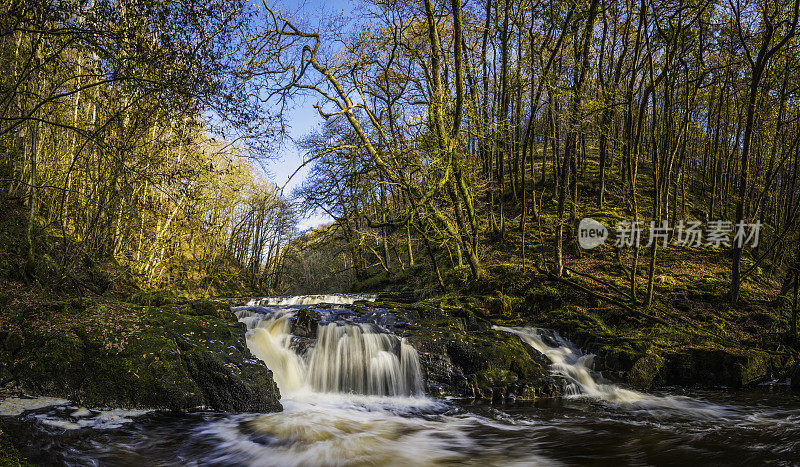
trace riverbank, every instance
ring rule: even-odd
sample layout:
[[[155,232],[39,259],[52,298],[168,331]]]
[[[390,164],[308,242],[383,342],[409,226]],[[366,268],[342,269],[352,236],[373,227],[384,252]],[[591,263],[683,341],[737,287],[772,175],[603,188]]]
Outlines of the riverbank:
[[[427,394],[489,400],[518,399],[528,400],[561,395],[561,386],[549,372],[550,361],[514,336],[493,330],[492,326],[529,326],[556,330],[584,350],[596,354],[595,366],[607,379],[641,391],[672,386],[695,388],[752,388],[777,382],[796,383],[797,352],[781,343],[780,323],[766,306],[724,311],[694,295],[681,315],[662,309],[635,312],[583,296],[561,282],[502,265],[488,271],[515,286],[487,294],[499,284],[486,282],[484,292],[458,293],[414,299],[413,294],[378,294],[377,301],[343,305],[362,313],[390,310],[398,319],[392,330],[416,347],[425,372]],[[64,397],[83,405],[190,410],[201,408],[234,412],[279,410],[278,393],[270,371],[245,349],[244,329],[226,303],[180,298],[165,292],[135,294],[125,301],[101,297],[55,297],[7,281],[1,291],[0,336],[0,384],[6,394],[19,393]],[[312,315],[306,315],[297,323],[309,333],[316,325]]]
[[[61,397],[89,407],[149,408],[184,411],[206,409],[234,412],[267,412],[280,410],[279,393],[266,366],[251,356],[245,347],[244,328],[225,305],[213,301],[166,298],[164,294],[139,294],[126,301],[102,297],[63,297],[41,296],[36,290],[6,283],[0,291],[2,297],[0,317],[0,382],[5,392]]]

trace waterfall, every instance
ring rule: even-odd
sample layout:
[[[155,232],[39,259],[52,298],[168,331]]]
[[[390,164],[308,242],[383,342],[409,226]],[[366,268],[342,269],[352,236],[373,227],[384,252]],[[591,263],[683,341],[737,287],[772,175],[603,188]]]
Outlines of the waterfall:
[[[331,304],[352,304],[357,301],[376,301],[378,294],[318,294],[316,295],[281,296],[275,297],[266,297],[250,300],[247,305],[250,306],[277,306],[309,305],[322,303]]]
[[[308,379],[313,389],[322,392],[339,392],[395,396],[421,394],[421,380],[417,353],[407,342],[392,334],[378,332],[372,324],[342,325],[332,323],[319,326],[317,343],[309,359]]]
[[[513,327],[493,326],[494,329],[514,334],[520,336],[524,342],[547,357],[551,362],[551,371],[553,375],[561,377],[570,383],[566,389],[567,395],[582,395],[610,402],[632,403],[641,401],[648,396],[638,392],[622,388],[613,384],[606,384],[597,381],[592,370],[594,354],[584,354],[571,343],[556,333],[552,334],[555,345],[549,345],[542,336],[542,332],[539,328],[525,327]]]
[[[345,296],[312,296],[271,298],[258,300],[258,305],[235,309],[238,319],[247,326],[247,345],[251,352],[272,370],[276,383],[283,394],[310,391],[326,393],[343,393],[388,396],[415,396],[424,394],[418,353],[407,340],[390,333],[377,324],[382,319],[373,313],[368,316],[376,322],[319,322],[316,331],[317,341],[292,335],[291,329],[297,310],[311,304],[324,302],[356,300],[353,295]]]
[[[291,336],[289,332],[290,324],[285,313],[280,316],[266,319],[250,317],[240,318],[246,324],[253,323],[254,327],[246,333],[246,342],[249,349],[256,357],[263,361],[272,372],[276,383],[282,393],[293,392],[303,388],[306,365],[302,358],[291,349]]]
[[[731,410],[723,406],[683,396],[660,396],[638,392],[610,384],[597,381],[592,370],[594,354],[584,354],[572,343],[555,332],[540,329],[531,327],[513,327],[493,326],[494,329],[518,335],[527,344],[547,357],[551,362],[551,371],[553,375],[563,378],[569,383],[566,396],[581,396],[626,406],[630,408],[640,408],[646,410],[649,415],[671,416],[677,413],[711,419],[732,416]]]

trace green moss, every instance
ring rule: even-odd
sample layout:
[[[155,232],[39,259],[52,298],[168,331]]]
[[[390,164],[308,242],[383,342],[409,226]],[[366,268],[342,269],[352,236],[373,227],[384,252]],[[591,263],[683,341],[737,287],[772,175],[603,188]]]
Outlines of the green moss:
[[[16,354],[17,359],[11,369],[14,378],[27,392],[68,398],[84,405],[187,410],[202,407],[233,412],[264,412],[280,410],[278,390],[268,369],[249,354],[244,343],[244,328],[231,314],[214,302],[197,301],[189,305],[167,305],[160,308],[142,307],[127,315],[103,305],[82,311],[80,320],[75,322],[68,331],[34,327],[25,330],[25,343]]]
[[[221,303],[208,300],[195,300],[189,303],[189,306],[185,313],[199,315],[213,316],[223,318],[229,313],[228,307]]]
[[[181,298],[173,291],[169,290],[154,290],[152,291],[144,291],[133,294],[130,298],[130,302],[138,305],[160,307],[169,304],[173,304],[182,302]]]
[[[425,360],[427,354],[445,357],[465,379],[463,383],[471,387],[479,397],[504,397],[511,394],[516,397],[531,398],[541,384],[542,378],[549,374],[549,363],[541,360],[542,356],[531,349],[516,336],[490,329],[491,323],[501,319],[504,323],[516,319],[506,314],[515,314],[521,306],[522,301],[517,297],[500,295],[493,297],[448,296],[411,305],[381,303],[380,307],[390,309],[402,320],[411,326],[404,330],[404,336],[410,339]],[[448,379],[453,375],[437,375]]]
[[[779,370],[785,366],[785,362],[778,356],[763,352],[754,350],[745,353],[740,364],[741,384],[745,386],[760,382],[767,378],[775,376],[781,373]]]
[[[664,357],[659,354],[657,349],[651,348],[645,355],[637,360],[626,376],[626,380],[628,384],[636,388],[643,389],[650,389],[653,385],[654,381],[663,367],[665,362]]]
[[[541,310],[548,311],[553,310],[561,306],[563,299],[561,295],[561,291],[551,286],[542,286],[533,288],[525,299],[525,304],[533,313]]]
[[[34,465],[26,461],[12,443],[10,438],[0,428],[0,466],[9,467],[25,467]]]

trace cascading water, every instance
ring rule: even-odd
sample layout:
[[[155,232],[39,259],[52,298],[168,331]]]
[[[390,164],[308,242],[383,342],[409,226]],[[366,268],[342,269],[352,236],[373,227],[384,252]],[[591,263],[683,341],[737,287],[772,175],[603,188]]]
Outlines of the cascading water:
[[[343,392],[359,394],[386,395],[393,396],[422,394],[421,379],[417,352],[406,341],[391,334],[377,332],[372,324],[344,325],[333,323],[318,327],[318,340],[309,360],[308,379],[313,389],[323,392]]]
[[[276,383],[283,394],[306,391],[387,396],[414,396],[423,394],[421,371],[417,352],[407,341],[396,336],[380,326],[382,315],[360,316],[342,315],[328,309],[316,310],[326,319],[317,324],[315,344],[309,344],[310,339],[291,335],[291,325],[300,310],[317,303],[336,303],[345,304],[376,297],[362,295],[308,296],[269,298],[251,301],[247,307],[235,309],[239,320],[248,326],[247,347],[272,370]]]
[[[690,413],[693,417],[714,418],[729,416],[729,410],[724,407],[681,396],[657,396],[626,389],[614,384],[603,383],[597,380],[596,372],[592,370],[594,355],[582,353],[576,346],[556,332],[530,327],[515,327],[493,326],[493,329],[518,335],[527,344],[547,357],[551,362],[551,371],[554,376],[560,377],[568,382],[565,391],[567,396],[581,396],[613,403],[644,408],[653,413],[660,411],[664,413]],[[547,341],[553,341],[551,346]]]
[[[330,304],[352,304],[357,301],[373,301],[377,299],[378,294],[355,294],[324,294],[306,295],[288,296],[266,297],[252,300],[248,302],[248,306],[271,306],[278,305],[282,306],[305,305],[310,305],[323,303]]]
[[[584,354],[571,343],[554,332],[552,337],[556,345],[548,345],[543,338],[540,329],[531,327],[513,327],[493,326],[494,329],[518,335],[530,346],[547,357],[552,362],[551,369],[554,375],[565,378],[569,383],[566,388],[567,395],[583,395],[611,402],[625,402],[629,403],[641,401],[646,395],[611,384],[604,384],[597,381],[592,370],[594,354]]]

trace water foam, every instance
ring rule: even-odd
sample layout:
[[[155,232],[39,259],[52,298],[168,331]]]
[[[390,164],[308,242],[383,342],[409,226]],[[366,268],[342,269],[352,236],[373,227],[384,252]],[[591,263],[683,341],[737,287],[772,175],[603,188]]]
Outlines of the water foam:
[[[250,465],[270,464],[281,465],[430,465],[462,464],[471,465],[553,465],[553,461],[530,452],[510,458],[499,451],[488,450],[476,440],[473,432],[487,426],[500,431],[519,431],[525,427],[499,424],[488,418],[462,412],[450,414],[453,408],[442,402],[423,398],[387,397],[340,394],[328,394],[314,398],[293,394],[283,399],[284,412],[250,417],[220,420],[204,428],[204,433],[221,440],[220,448],[209,462],[230,462],[233,458],[239,463]]]
[[[48,397],[24,398],[10,397],[0,401],[0,415],[7,416],[17,416],[28,410],[34,410],[50,406],[54,406],[65,405],[69,403],[67,399]]]
[[[259,306],[280,305],[284,306],[301,305],[309,305],[326,303],[327,304],[352,304],[358,301],[374,301],[378,298],[378,294],[318,294],[314,295],[281,296],[267,297],[253,299],[248,302],[248,306]]]
[[[263,304],[250,308],[234,309],[240,321],[246,324],[248,331],[246,335],[248,348],[273,371],[274,378],[282,394],[293,393],[305,390],[327,393],[341,393],[392,396],[411,396],[424,394],[418,354],[408,341],[386,331],[374,323],[329,322],[317,324],[317,340],[312,346],[300,348],[296,345],[297,338],[291,334],[291,320],[296,317],[297,307],[302,305]],[[353,295],[343,296],[325,296],[324,303],[330,303],[332,298],[339,297],[344,301],[354,299]],[[286,301],[303,302],[308,300],[302,299]]]

